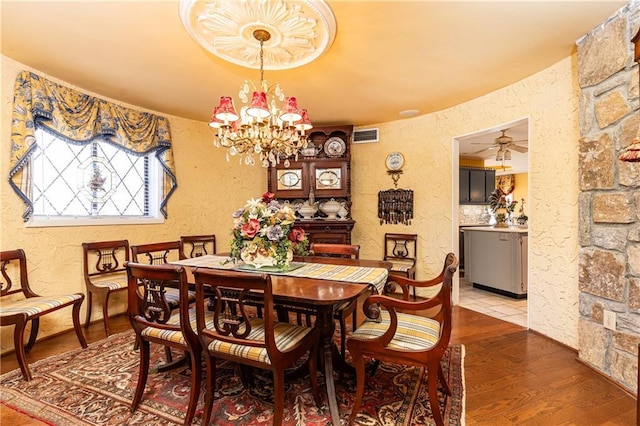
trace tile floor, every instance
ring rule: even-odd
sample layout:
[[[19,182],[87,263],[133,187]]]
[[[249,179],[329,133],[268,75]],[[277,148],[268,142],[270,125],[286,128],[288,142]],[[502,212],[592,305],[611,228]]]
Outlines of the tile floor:
[[[460,294],[459,298],[460,306],[475,311],[519,325],[527,328],[527,299],[515,299],[479,289],[473,287],[470,281],[460,276],[459,284]]]

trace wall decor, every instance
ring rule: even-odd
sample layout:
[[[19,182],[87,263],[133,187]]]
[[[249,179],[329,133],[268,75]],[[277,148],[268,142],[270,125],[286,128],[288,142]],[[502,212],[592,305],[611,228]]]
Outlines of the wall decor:
[[[413,191],[402,189],[390,189],[383,191],[379,191],[378,196],[378,215],[380,222],[380,226],[384,223],[391,224],[399,224],[410,225],[413,217]]]
[[[402,172],[402,168],[404,165],[404,157],[402,153],[398,152],[393,152],[387,155],[385,162],[387,169],[387,173],[391,175],[394,184],[394,188],[397,188],[397,183]]]

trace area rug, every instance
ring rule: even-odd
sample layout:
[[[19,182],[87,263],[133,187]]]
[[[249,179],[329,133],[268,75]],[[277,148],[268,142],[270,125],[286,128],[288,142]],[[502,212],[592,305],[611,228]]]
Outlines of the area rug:
[[[0,376],[0,402],[10,408],[51,425],[164,425],[182,424],[189,394],[189,369],[150,374],[140,407],[133,413],[129,409],[138,376],[139,352],[133,349],[134,335],[130,330],[92,344],[88,348],[76,350],[31,364],[33,379],[26,383],[18,369]],[[365,397],[357,421],[360,425],[433,425],[428,397],[425,369],[381,363],[375,375],[367,378]],[[230,363],[222,363],[218,370],[216,393],[211,424],[219,426],[236,425],[268,425],[272,423],[273,408],[271,379],[268,372],[256,370],[254,376],[255,383],[249,390],[242,386],[236,366]],[[284,419],[284,425],[331,425],[324,387],[320,386],[322,406],[318,408],[314,403],[308,378],[301,378],[287,382]],[[453,394],[448,398],[445,414],[445,425],[464,425],[464,345],[450,345],[442,364]],[[336,385],[341,424],[345,424],[352,408],[356,385],[354,376],[345,375]],[[152,365],[161,363],[164,349],[152,344]],[[194,424],[201,424],[204,388],[201,393]],[[444,399],[441,394],[439,405],[444,409]]]

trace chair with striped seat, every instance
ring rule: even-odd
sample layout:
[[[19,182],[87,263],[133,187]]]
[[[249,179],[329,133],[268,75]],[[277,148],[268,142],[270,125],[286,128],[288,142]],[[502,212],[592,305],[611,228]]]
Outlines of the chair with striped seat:
[[[132,262],[154,265],[158,265],[165,264],[170,261],[184,259],[184,255],[182,251],[182,245],[180,241],[171,241],[167,242],[153,243],[131,246],[131,258]],[[178,307],[179,299],[179,293],[177,289],[173,288],[167,288],[165,296],[170,307],[174,309]],[[195,293],[191,291],[187,294],[191,303],[195,300]]]
[[[216,247],[216,236],[213,234],[209,235],[201,235],[181,236],[180,240],[182,245],[182,258],[190,258],[199,257],[205,255],[215,254],[217,250]]]
[[[0,326],[14,325],[14,347],[18,363],[25,380],[30,381],[32,378],[26,358],[26,354],[33,348],[38,334],[40,317],[66,307],[72,306],[72,319],[76,335],[82,347],[86,348],[87,344],[81,328],[80,317],[80,308],[85,296],[81,293],[41,296],[33,292],[29,285],[26,255],[22,249],[13,250],[0,252],[0,287],[2,300],[0,304]],[[25,327],[31,320],[31,328],[28,343],[24,345]],[[14,289],[14,283],[18,284]]]
[[[393,263],[389,274],[403,276],[411,279],[415,279],[417,252],[417,234],[385,233],[384,242],[384,256],[383,260]],[[413,297],[416,298],[416,288],[413,286]]]
[[[320,406],[317,378],[317,362],[319,338],[319,332],[316,328],[276,321],[274,312],[271,279],[270,275],[221,270],[198,268],[194,270],[196,288],[197,331],[205,353],[207,379],[204,410],[202,424],[209,424],[215,395],[216,359],[229,360],[246,366],[272,370],[274,380],[274,416],[272,424],[277,426],[282,424],[284,415],[284,371],[304,355],[308,353],[309,373],[316,404]],[[209,300],[213,300],[213,324],[206,324],[207,304]],[[249,315],[256,303],[263,307],[263,316]]]
[[[191,383],[190,396],[184,423],[189,425],[193,420],[200,392],[202,368],[202,348],[196,332],[196,310],[188,301],[188,285],[186,272],[183,266],[175,265],[148,265],[131,262],[127,262],[125,266],[128,274],[128,316],[135,332],[140,346],[140,365],[139,376],[131,408],[135,411],[141,401],[147,381],[150,361],[150,343],[156,343],[181,350],[188,354],[191,368]],[[179,293],[179,305],[177,311],[171,309],[165,296],[168,288],[177,288]],[[211,319],[204,319],[205,324]]]
[[[331,257],[359,259],[360,245],[324,243],[311,243],[310,248],[310,252],[313,256],[326,257]],[[353,300],[337,308],[333,317],[338,320],[340,327],[340,341],[341,339],[340,354],[341,360],[344,361],[346,354],[346,335],[347,337],[346,324],[347,319],[351,314],[352,318],[352,328],[355,332],[357,325],[357,301]]]
[[[102,306],[104,328],[106,336],[110,335],[108,310],[110,294],[126,290],[128,281],[124,263],[129,260],[129,245],[128,240],[115,240],[107,241],[83,243],[83,263],[84,279],[87,291],[87,306],[85,327],[89,326],[91,320],[93,295],[97,297]]]
[[[153,265],[161,265],[171,261],[183,259],[182,245],[180,241],[170,241],[168,242],[150,243],[131,246],[131,258],[132,262]],[[180,296],[179,290],[168,285],[165,289],[164,297],[170,309],[173,310],[179,308]],[[166,351],[167,362],[171,363],[173,360],[171,351],[168,345]],[[195,302],[195,292],[189,291],[187,294],[189,303]],[[172,368],[171,364],[166,368]]]
[[[458,262],[454,253],[448,253],[445,259],[443,270],[437,277],[427,281],[417,281],[402,277],[393,277],[394,281],[403,288],[403,300],[383,295],[371,295],[366,299],[363,308],[367,318],[347,341],[347,347],[352,357],[357,377],[357,387],[354,406],[349,418],[349,425],[353,424],[360,408],[365,386],[365,367],[364,356],[380,361],[428,368],[428,393],[434,420],[438,426],[444,425],[438,398],[438,380],[442,386],[446,395],[452,395],[440,364],[443,355],[448,347],[451,333],[451,323],[452,307],[451,300],[452,278],[458,267]],[[425,300],[413,302],[408,301],[408,286],[430,287],[437,292],[434,296]]]

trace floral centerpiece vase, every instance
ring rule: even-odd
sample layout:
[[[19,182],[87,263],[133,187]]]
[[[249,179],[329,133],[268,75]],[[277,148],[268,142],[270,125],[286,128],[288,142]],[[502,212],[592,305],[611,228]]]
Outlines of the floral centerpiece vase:
[[[306,255],[308,251],[309,242],[302,228],[294,226],[295,220],[295,212],[289,205],[278,202],[272,193],[266,192],[261,198],[248,200],[244,207],[233,212],[234,224],[232,231],[231,251],[230,256],[232,261],[236,262],[241,261],[245,264],[257,269],[284,271],[289,269],[294,254]]]

